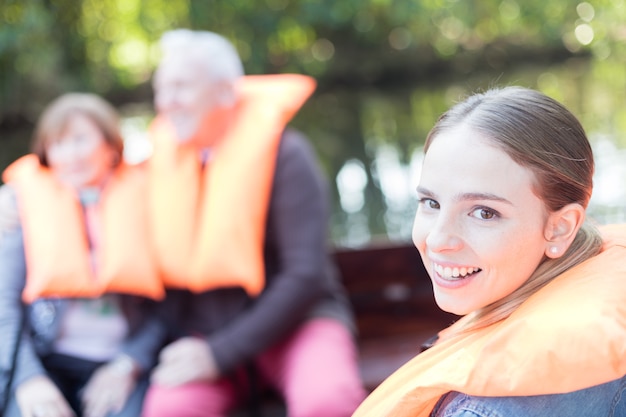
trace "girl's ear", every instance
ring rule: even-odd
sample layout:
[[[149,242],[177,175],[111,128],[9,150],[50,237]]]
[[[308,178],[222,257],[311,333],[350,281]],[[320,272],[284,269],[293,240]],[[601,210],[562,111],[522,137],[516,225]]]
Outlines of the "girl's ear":
[[[563,255],[567,250],[573,241],[585,218],[585,210],[579,203],[571,203],[559,210],[550,214],[546,227],[545,233],[546,243],[545,253],[548,258],[557,258]]]

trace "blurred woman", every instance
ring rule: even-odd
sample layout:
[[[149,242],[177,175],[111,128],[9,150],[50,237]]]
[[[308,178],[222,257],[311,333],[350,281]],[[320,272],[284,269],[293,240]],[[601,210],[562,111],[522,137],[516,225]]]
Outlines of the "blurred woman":
[[[123,163],[123,145],[118,115],[108,102],[92,94],[73,93],[60,96],[46,108],[36,126],[32,153],[14,162],[3,174],[5,185],[0,188],[0,332],[0,368],[14,368],[14,377],[5,416],[17,417],[122,416],[137,417],[140,413],[149,370],[162,341],[163,331],[158,321],[151,317],[151,309],[163,293],[150,249],[144,211],[143,175],[138,167],[131,167]],[[19,332],[22,314],[26,314],[26,326]],[[16,362],[11,359],[16,348]]]

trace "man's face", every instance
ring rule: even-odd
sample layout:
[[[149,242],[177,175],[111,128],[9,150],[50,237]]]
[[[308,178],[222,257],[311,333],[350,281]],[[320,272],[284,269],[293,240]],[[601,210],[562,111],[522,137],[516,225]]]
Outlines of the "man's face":
[[[176,131],[178,141],[184,143],[189,141],[196,132],[207,113],[215,108],[216,102],[214,87],[207,70],[190,58],[177,59],[172,58],[162,61],[157,70],[153,81],[155,108],[159,115],[169,119]]]

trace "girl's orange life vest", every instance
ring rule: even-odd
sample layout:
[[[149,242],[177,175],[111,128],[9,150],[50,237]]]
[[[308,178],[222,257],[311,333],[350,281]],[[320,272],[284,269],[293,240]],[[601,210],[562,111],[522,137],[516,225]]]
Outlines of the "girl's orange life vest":
[[[166,120],[157,118],[151,127],[150,134],[154,148],[149,162],[150,166],[152,225],[159,260],[167,287],[188,289],[197,292],[226,287],[243,287],[250,296],[259,295],[265,284],[263,249],[267,214],[280,138],[286,125],[315,89],[315,81],[307,76],[287,74],[280,75],[244,76],[238,85],[239,100],[233,125],[212,151],[212,157],[203,170],[197,148],[177,143],[174,131]]]
[[[163,299],[164,291],[150,244],[144,195],[146,191],[145,176],[139,169],[121,164],[113,173],[101,195],[97,208],[101,212],[102,228],[96,255],[97,272],[93,270],[82,207],[75,190],[59,182],[48,168],[41,166],[36,155],[27,155],[17,160],[4,171],[3,178],[16,192],[23,232],[27,271],[26,284],[22,295],[25,302],[31,302],[40,297],[97,297],[108,292],[145,296],[154,299]]]
[[[524,396],[572,392],[621,378],[626,372],[626,225],[603,227],[605,242],[601,253],[564,273],[529,298],[509,317],[503,321],[467,334],[462,334],[441,342],[414,358],[389,377],[358,408],[352,417],[406,417],[429,416],[439,398],[447,392],[455,391],[478,396]]]

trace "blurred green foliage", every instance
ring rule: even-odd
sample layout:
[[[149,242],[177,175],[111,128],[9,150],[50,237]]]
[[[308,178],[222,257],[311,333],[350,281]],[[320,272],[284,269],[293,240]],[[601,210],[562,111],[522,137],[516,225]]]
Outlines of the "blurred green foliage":
[[[381,154],[392,148],[404,168],[410,165],[421,142],[440,113],[465,94],[497,84],[517,84],[537,88],[565,103],[582,121],[587,131],[610,135],[622,148],[626,148],[626,105],[622,97],[626,87],[626,0],[227,0],[0,0],[0,169],[27,149],[24,139],[42,108],[53,98],[66,91],[79,90],[100,93],[127,113],[134,102],[150,109],[152,72],[159,57],[158,40],[164,31],[182,27],[215,31],[225,35],[236,45],[248,74],[294,72],[315,76],[320,87],[293,123],[306,132],[319,152],[321,165],[331,179],[335,179],[348,160],[360,164],[368,180],[363,195],[367,202],[357,214],[335,209],[335,235],[341,237],[357,229],[351,219],[361,216],[372,234],[390,234],[389,210],[412,211],[412,205],[393,203],[383,188]],[[410,213],[401,217],[404,238]]]
[[[623,0],[596,0],[593,4],[572,0],[549,2],[542,0],[265,0],[1,0],[0,10],[0,122],[10,117],[32,117],[46,101],[64,91],[74,89],[91,90],[122,101],[135,97],[145,97],[152,70],[158,58],[157,40],[165,30],[178,27],[212,30],[228,36],[236,45],[249,73],[298,72],[314,75],[323,86],[336,83],[360,85],[427,81],[452,71],[468,73],[481,68],[499,68],[521,59],[539,60],[587,50],[602,57],[624,48],[626,8]]]

